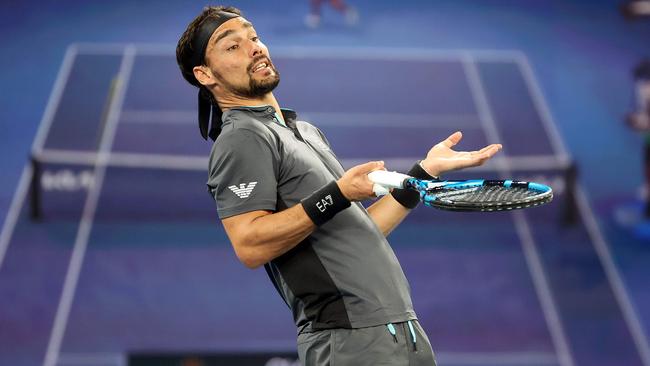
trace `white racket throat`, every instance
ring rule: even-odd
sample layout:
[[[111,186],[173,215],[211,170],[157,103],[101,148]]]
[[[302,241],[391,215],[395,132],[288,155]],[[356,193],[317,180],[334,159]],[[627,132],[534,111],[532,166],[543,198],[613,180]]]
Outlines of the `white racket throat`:
[[[380,196],[388,194],[390,191],[390,189],[399,189],[403,188],[403,181],[411,177],[405,174],[400,173],[396,172],[392,172],[381,170],[377,170],[379,171],[374,171],[368,174],[369,179],[373,182],[373,191],[376,196]]]

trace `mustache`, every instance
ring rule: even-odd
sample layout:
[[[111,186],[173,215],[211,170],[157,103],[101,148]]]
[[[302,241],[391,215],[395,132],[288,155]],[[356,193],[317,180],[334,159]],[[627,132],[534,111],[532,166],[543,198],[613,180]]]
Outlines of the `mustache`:
[[[247,72],[251,72],[255,64],[257,64],[259,61],[266,60],[267,64],[273,69],[274,69],[274,66],[271,61],[268,57],[264,55],[256,56],[247,68]]]

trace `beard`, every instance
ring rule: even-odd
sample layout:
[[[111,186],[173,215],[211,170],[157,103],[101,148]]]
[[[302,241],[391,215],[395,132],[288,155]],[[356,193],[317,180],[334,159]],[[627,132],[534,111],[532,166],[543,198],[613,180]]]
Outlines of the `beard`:
[[[252,98],[260,98],[273,91],[279,84],[280,80],[280,75],[272,64],[268,67],[273,71],[273,74],[266,78],[262,80],[257,80],[250,76],[248,88],[241,88],[235,91],[239,93],[241,97]]]
[[[237,96],[247,99],[255,99],[264,97],[267,94],[273,91],[279,84],[280,80],[280,76],[275,67],[268,58],[266,58],[268,66],[272,71],[272,75],[269,76],[262,80],[256,80],[252,74],[252,66],[261,59],[255,59],[247,69],[249,76],[249,80],[248,85],[244,86],[234,85],[225,80],[221,74],[213,72],[221,82],[225,88]],[[265,57],[260,58],[264,59]]]

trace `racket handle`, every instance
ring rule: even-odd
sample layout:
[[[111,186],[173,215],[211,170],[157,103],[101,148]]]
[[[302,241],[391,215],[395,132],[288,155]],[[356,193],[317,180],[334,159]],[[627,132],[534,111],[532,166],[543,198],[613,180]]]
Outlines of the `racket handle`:
[[[387,188],[383,186],[376,183],[374,184],[373,185],[373,190],[374,194],[378,197],[386,195],[390,193],[390,190]]]
[[[381,170],[377,170],[372,172],[368,174],[369,179],[374,183],[373,188],[375,195],[379,196],[388,194],[391,189],[395,188],[399,189],[403,188],[403,182],[407,179],[411,177],[407,175],[400,173]]]

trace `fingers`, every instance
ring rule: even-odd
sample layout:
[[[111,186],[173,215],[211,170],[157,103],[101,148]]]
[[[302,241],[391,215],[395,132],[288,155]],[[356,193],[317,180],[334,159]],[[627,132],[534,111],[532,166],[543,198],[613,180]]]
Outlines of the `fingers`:
[[[450,136],[444,141],[432,148],[427,155],[426,159],[421,163],[428,167],[427,171],[431,170],[436,172],[436,175],[455,170],[482,165],[486,161],[491,158],[502,149],[502,144],[491,144],[475,151],[455,151],[450,148],[458,143],[462,137],[462,133],[459,131]]]
[[[373,171],[377,170],[381,170],[385,169],[384,166],[384,161],[374,161],[366,163],[359,165],[358,165],[350,169],[355,171],[355,174],[367,174]]]
[[[370,198],[375,198],[376,196],[373,190],[373,182],[369,179],[368,174],[373,171],[385,169],[383,161],[375,161],[355,166],[346,171],[342,177],[338,181],[341,191],[345,197],[352,201],[358,201]]]
[[[492,149],[497,148],[497,151],[501,149],[502,147],[502,145],[500,144],[491,144],[485,147],[478,151],[482,153],[485,152],[486,152]]]
[[[445,140],[441,143],[447,147],[450,148],[456,145],[462,138],[462,132],[458,131],[456,131]]]
[[[483,164],[492,157],[499,151],[502,149],[502,145],[498,144],[492,144],[481,149],[481,150],[469,152],[461,153],[459,155],[458,165],[453,168],[456,169],[462,169],[462,168],[479,166]]]
[[[471,155],[474,156],[482,158],[483,157],[487,157],[487,158],[491,157],[503,148],[501,144],[492,144],[480,149],[482,150],[474,151],[470,152]]]
[[[502,149],[502,145],[500,144],[496,144],[492,146],[491,147],[487,152],[488,156],[488,157],[492,157],[494,155]]]
[[[476,156],[477,160],[475,166],[481,165],[492,157],[498,152],[502,149],[502,145],[498,144],[492,144],[480,150],[478,155]]]
[[[374,168],[370,171],[381,170],[386,170],[384,163],[384,161],[377,161]]]
[[[502,149],[502,145],[498,144],[493,144],[489,146],[483,149],[482,149],[481,153],[487,158],[489,158],[493,156],[499,151]]]

